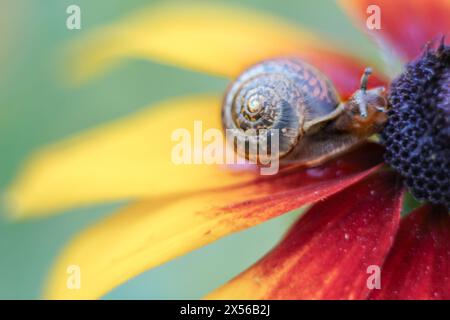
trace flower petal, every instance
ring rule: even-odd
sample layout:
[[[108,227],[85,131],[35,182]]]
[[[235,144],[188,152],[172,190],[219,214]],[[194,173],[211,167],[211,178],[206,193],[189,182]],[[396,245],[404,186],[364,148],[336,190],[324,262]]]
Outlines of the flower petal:
[[[395,49],[397,54],[406,61],[414,59],[422,50],[427,42],[435,40],[439,37],[449,33],[450,29],[450,0],[398,0],[394,1],[390,0],[340,0],[340,2],[347,13],[354,18],[360,26],[380,43],[385,50],[387,46]],[[381,19],[381,29],[369,30],[366,24],[368,17],[372,15],[372,11],[367,12],[369,6],[374,5],[380,7]]]
[[[240,182],[249,181],[256,176],[253,172],[227,170],[217,165],[196,164],[192,165],[178,165],[172,161],[172,148],[179,142],[171,140],[172,134],[176,129],[185,128],[194,137],[194,121],[201,120],[203,132],[210,128],[221,129],[220,116],[220,97],[197,96],[170,100],[126,118],[90,131],[44,149],[32,156],[22,173],[9,189],[7,200],[18,218],[46,214],[53,210],[103,201],[142,197],[158,197],[163,195],[202,190],[232,185]],[[198,147],[193,151],[198,153]]]
[[[177,6],[167,6],[142,12],[123,21],[101,29],[75,43],[69,50],[73,58],[71,73],[69,77],[74,78],[75,82],[83,80],[104,69],[124,58],[141,57],[209,73],[233,78],[249,66],[268,58],[283,56],[300,56],[314,64],[321,69],[333,80],[345,98],[359,86],[359,80],[365,65],[348,55],[343,54],[339,46],[328,41],[323,41],[317,36],[286,23],[280,22],[274,17],[245,10],[239,7],[235,8],[208,4],[187,6],[178,4]],[[373,76],[373,84],[377,83]]]
[[[370,296],[371,299],[450,299],[450,217],[448,211],[443,207],[435,207],[427,205],[417,209],[403,219],[392,249],[383,266],[381,276],[381,290],[374,290]]]
[[[391,246],[399,221],[403,191],[395,173],[379,172],[351,187],[315,205],[298,221],[280,244],[256,264],[224,286],[205,297],[211,299],[364,299],[370,293],[366,282],[369,276],[367,269],[370,265],[381,266]]]
[[[381,161],[380,147],[369,144],[354,152],[320,167],[309,169],[290,168],[274,176],[263,176],[252,182],[232,188],[224,188],[191,196],[173,197],[139,202],[114,215],[76,237],[65,250],[53,269],[46,294],[47,298],[69,299],[82,298],[97,298],[116,286],[144,271],[213,241],[230,233],[244,229],[332,194],[361,179],[378,168],[373,166]],[[67,275],[66,270],[69,265],[79,265],[82,277],[82,284],[80,290],[69,290],[66,286]]]

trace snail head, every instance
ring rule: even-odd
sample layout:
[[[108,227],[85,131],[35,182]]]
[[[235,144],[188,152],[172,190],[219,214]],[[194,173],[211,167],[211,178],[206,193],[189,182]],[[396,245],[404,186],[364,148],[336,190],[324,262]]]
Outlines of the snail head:
[[[338,126],[348,131],[354,132],[360,135],[369,135],[378,132],[383,126],[387,120],[388,103],[387,94],[385,87],[376,87],[371,89],[367,89],[368,78],[372,72],[371,68],[366,68],[362,77],[360,87],[344,104],[344,113],[342,117],[340,117]]]

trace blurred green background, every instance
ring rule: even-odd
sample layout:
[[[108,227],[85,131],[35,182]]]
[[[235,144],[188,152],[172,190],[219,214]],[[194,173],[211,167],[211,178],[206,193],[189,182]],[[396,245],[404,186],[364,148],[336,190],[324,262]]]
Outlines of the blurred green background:
[[[68,88],[59,77],[60,66],[56,58],[62,47],[73,39],[98,27],[115,21],[139,9],[168,1],[120,0],[0,0],[0,189],[2,193],[30,153],[41,146],[103,123],[119,118],[167,98],[195,93],[222,92],[227,84],[227,80],[140,60],[129,60],[113,70],[79,88]],[[277,242],[298,213],[294,212],[247,231],[236,234],[147,272],[107,294],[106,299],[197,299],[228,280],[253,263]],[[124,203],[114,203],[73,210],[54,217],[23,222],[10,221],[6,207],[2,206],[0,218],[0,299],[39,299],[48,269],[57,254],[68,240],[81,229],[117,209]],[[354,28],[332,0],[303,1],[299,0],[241,0],[224,2],[268,12],[312,29],[339,42],[358,54],[375,57],[374,47]],[[81,7],[82,30],[68,30],[66,26],[66,8],[73,3]]]

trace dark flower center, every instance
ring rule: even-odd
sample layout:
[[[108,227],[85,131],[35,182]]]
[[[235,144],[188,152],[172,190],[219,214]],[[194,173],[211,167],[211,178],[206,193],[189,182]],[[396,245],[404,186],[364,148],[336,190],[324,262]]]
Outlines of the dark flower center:
[[[385,128],[381,135],[386,148],[385,161],[395,169],[403,176],[410,191],[418,200],[444,205],[450,208],[450,71],[450,46],[446,46],[443,41],[437,49],[427,48],[421,57],[407,65],[404,72],[391,84],[389,98],[391,109],[388,114],[389,119]]]

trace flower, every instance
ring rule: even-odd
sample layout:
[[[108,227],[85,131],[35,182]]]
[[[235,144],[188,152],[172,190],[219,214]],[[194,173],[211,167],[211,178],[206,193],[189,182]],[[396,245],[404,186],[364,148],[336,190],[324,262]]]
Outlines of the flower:
[[[236,231],[242,230],[299,207],[315,203],[298,221],[280,244],[258,262],[224,286],[211,293],[207,298],[288,299],[450,299],[449,265],[450,259],[450,221],[447,207],[427,203],[400,220],[404,194],[401,173],[417,196],[433,202],[437,187],[418,188],[413,172],[404,165],[412,155],[395,147],[407,126],[416,124],[417,116],[405,118],[402,111],[414,102],[414,109],[425,100],[435,105],[432,116],[443,106],[444,115],[436,118],[448,120],[448,95],[442,92],[448,78],[439,73],[439,81],[435,81],[437,69],[427,68],[433,75],[427,83],[434,90],[414,97],[403,91],[410,84],[422,89],[420,76],[409,77],[431,55],[438,59],[447,48],[429,49],[422,58],[416,60],[424,44],[449,30],[449,2],[444,0],[426,1],[347,1],[339,3],[357,22],[365,25],[367,7],[375,2],[382,10],[382,29],[369,32],[382,47],[405,61],[414,61],[393,85],[393,116],[383,136],[388,151],[386,159],[397,172],[383,163],[383,147],[371,142],[337,159],[315,168],[288,168],[273,176],[262,177],[249,170],[235,170],[211,165],[177,166],[171,162],[169,137],[175,128],[190,128],[195,120],[202,120],[205,128],[219,128],[220,98],[213,96],[189,97],[169,101],[129,118],[88,132],[38,152],[10,188],[9,200],[20,217],[38,216],[67,207],[117,199],[131,199],[135,202],[77,236],[63,252],[52,270],[45,296],[49,298],[97,298],[139,273]],[[249,65],[274,56],[296,55],[316,66],[330,78],[344,99],[358,88],[360,74],[367,63],[350,55],[330,42],[268,16],[216,6],[172,6],[141,14],[123,22],[99,30],[70,49],[77,56],[73,74],[79,83],[125,57],[143,57],[233,78]],[[83,273],[83,286],[78,291],[66,288],[67,265],[79,265]],[[368,283],[368,270],[381,268],[381,289],[371,289]],[[369,87],[389,83],[390,78],[378,72],[369,82]],[[441,130],[436,134],[426,135],[432,140],[419,146],[434,146],[446,133]],[[436,93],[445,95],[444,100],[430,99]]]

